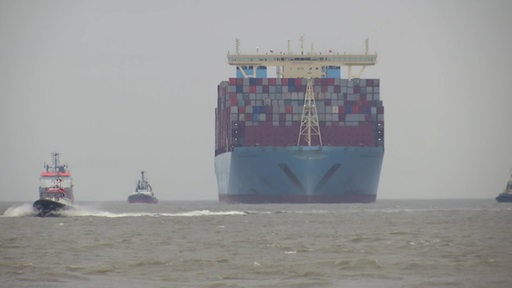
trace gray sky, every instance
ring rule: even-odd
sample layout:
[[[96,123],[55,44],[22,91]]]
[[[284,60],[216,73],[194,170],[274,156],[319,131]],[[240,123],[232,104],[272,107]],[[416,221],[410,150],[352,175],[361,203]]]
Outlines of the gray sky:
[[[216,103],[216,87],[219,82],[235,75],[234,68],[227,65],[226,53],[234,50],[235,38],[240,38],[242,51],[286,50],[288,38],[296,48],[300,35],[304,35],[308,44],[313,42],[316,50],[363,51],[365,38],[370,38],[370,51],[378,53],[378,64],[366,70],[365,78],[381,78],[381,97],[385,104],[386,148],[378,198],[492,198],[502,191],[512,166],[512,32],[511,1],[194,1],[93,1],[0,1],[0,201],[30,201],[36,199],[39,173],[53,151],[61,151],[63,161],[68,163],[74,176],[76,200],[124,200],[133,190],[141,169],[145,169],[158,197],[163,200],[197,200],[218,199],[214,168],[214,110]]]

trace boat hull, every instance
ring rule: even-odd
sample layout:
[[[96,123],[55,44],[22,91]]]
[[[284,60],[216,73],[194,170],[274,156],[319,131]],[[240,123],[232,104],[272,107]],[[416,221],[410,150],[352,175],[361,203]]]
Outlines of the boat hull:
[[[377,192],[384,151],[383,147],[325,147],[315,146],[310,147],[294,146],[292,147],[237,147],[231,152],[227,152],[217,155],[215,159],[215,167],[220,201],[230,203],[370,203],[376,201]]]
[[[512,202],[512,194],[510,193],[503,193],[499,194],[496,198],[496,201],[501,202]]]
[[[61,211],[70,209],[72,206],[66,203],[49,199],[39,199],[33,203],[33,207],[35,210],[37,214],[37,216],[41,217],[60,216]]]
[[[128,196],[128,203],[133,204],[137,203],[152,204],[156,204],[158,203],[158,199],[155,197],[150,195],[146,195],[141,193],[136,193],[138,194],[133,194]]]

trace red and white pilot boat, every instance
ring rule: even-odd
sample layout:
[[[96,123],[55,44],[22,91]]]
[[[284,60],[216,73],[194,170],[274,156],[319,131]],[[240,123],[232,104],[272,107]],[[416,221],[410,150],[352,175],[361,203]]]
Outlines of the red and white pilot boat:
[[[33,203],[33,206],[36,211],[38,216],[44,217],[49,216],[59,216],[59,211],[68,209],[72,207],[74,201],[73,188],[73,184],[71,174],[68,168],[67,164],[60,164],[59,159],[59,153],[55,152],[52,155],[52,163],[49,165],[45,163],[45,170],[41,172],[40,176],[39,195],[39,199]]]

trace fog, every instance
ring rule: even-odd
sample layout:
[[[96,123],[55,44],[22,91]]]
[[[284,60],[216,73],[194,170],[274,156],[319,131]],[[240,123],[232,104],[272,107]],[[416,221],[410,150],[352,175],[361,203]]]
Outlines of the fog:
[[[133,190],[141,170],[145,170],[156,194],[162,200],[217,200],[217,189],[214,167],[214,114],[218,83],[235,75],[235,68],[227,64],[227,52],[235,50],[235,39],[239,38],[242,52],[286,50],[288,39],[297,49],[301,35],[319,51],[329,50],[353,52],[364,52],[364,40],[369,37],[370,51],[378,53],[377,66],[367,68],[362,77],[381,79],[381,95],[385,108],[385,154],[377,199],[404,198],[493,198],[503,190],[512,166],[512,32],[512,1],[158,1],[12,1],[0,0],[0,201],[30,201],[36,199],[39,174],[52,152],[60,152],[62,161],[68,164],[74,176],[76,201],[124,201]]]

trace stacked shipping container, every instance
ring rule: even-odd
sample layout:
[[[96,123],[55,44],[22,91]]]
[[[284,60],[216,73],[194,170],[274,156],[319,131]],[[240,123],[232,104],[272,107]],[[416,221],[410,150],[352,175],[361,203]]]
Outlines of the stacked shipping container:
[[[216,155],[229,151],[238,146],[296,146],[303,109],[307,80],[303,78],[230,78],[229,81],[223,81],[218,87],[218,101],[216,111],[216,143],[215,147]],[[319,78],[314,80],[314,88],[317,110],[323,145],[332,146],[384,146],[384,109],[379,96],[379,79],[355,79]]]

